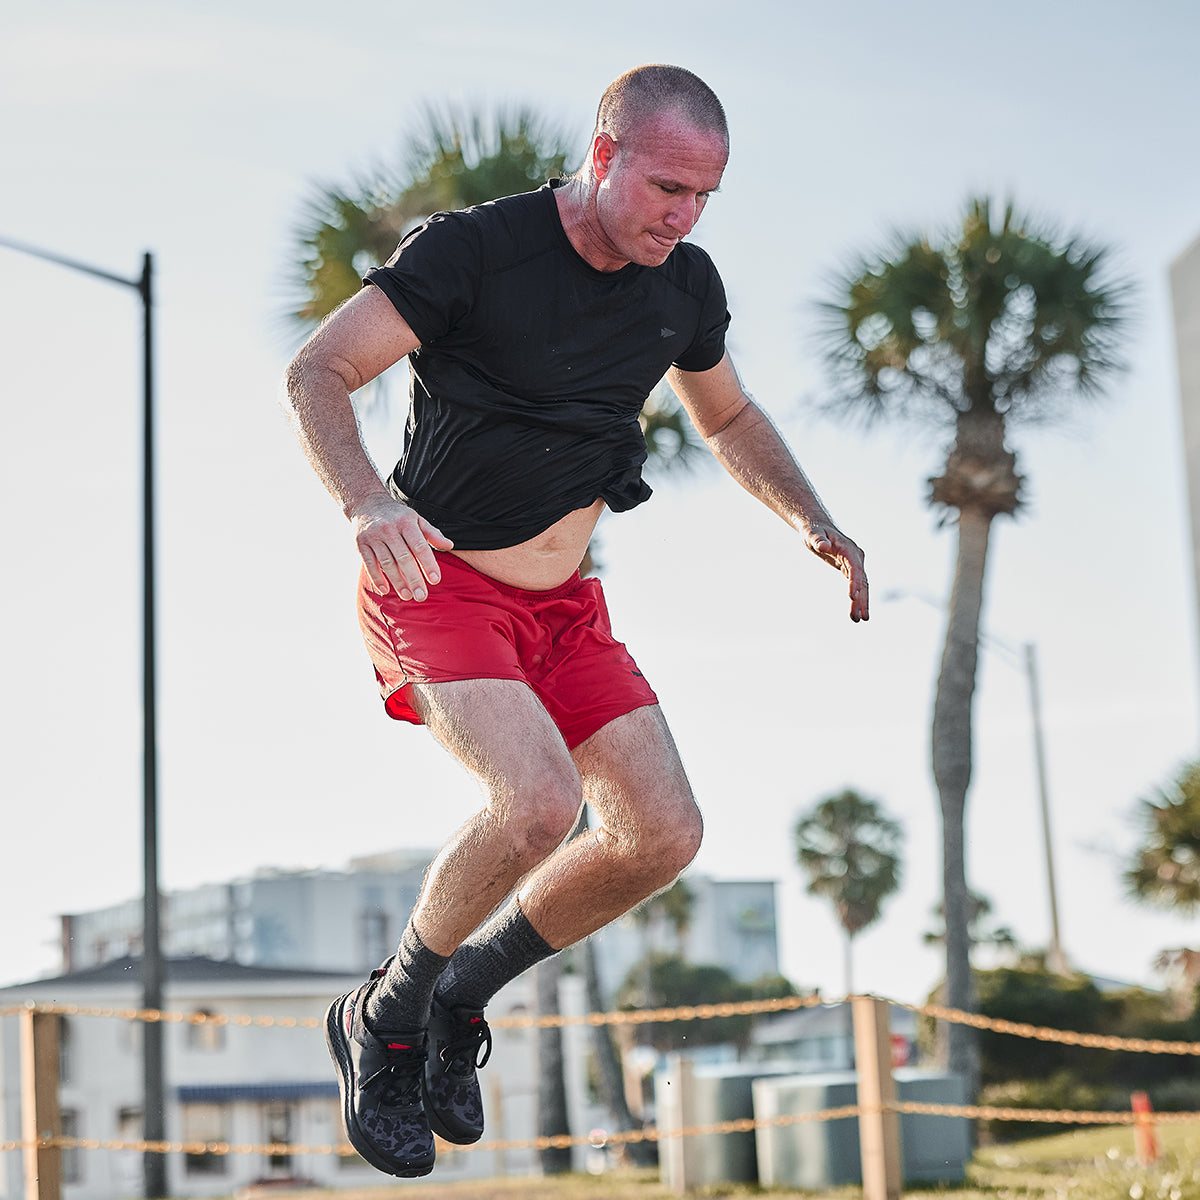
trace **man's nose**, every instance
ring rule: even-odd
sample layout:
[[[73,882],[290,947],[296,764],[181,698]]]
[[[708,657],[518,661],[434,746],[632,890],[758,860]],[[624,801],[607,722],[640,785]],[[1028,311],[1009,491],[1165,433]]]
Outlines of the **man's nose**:
[[[699,206],[695,197],[687,197],[678,201],[669,212],[666,219],[669,226],[683,236],[691,232],[699,216]]]

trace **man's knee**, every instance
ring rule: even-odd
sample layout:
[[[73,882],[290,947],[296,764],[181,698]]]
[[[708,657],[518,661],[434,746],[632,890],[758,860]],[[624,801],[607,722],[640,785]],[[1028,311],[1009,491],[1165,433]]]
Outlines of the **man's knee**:
[[[700,848],[703,834],[703,820],[698,807],[689,799],[688,803],[679,805],[679,810],[672,821],[659,828],[648,851],[648,856],[659,864],[665,880],[657,886],[664,886],[673,881],[694,859]]]
[[[514,852],[533,865],[545,859],[569,836],[577,821],[582,804],[582,786],[578,774],[570,767],[547,764],[543,769],[530,771],[515,784],[504,808],[503,818]]]
[[[625,872],[632,882],[636,881],[636,890],[648,896],[670,885],[694,859],[700,847],[703,833],[703,821],[699,810],[690,796],[680,798],[668,811],[660,810],[644,821],[635,836],[618,839]]]

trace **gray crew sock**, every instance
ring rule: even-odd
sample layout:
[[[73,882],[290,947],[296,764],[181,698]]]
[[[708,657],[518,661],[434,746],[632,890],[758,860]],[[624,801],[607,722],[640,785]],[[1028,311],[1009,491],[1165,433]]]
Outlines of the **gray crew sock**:
[[[496,913],[458,947],[437,984],[437,1000],[448,1007],[461,1006],[482,1009],[500,988],[539,962],[558,952],[537,933],[515,900]]]
[[[396,953],[390,961],[386,973],[368,993],[364,1014],[370,1029],[390,1031],[421,1028],[428,1024],[431,999],[436,981],[450,961],[449,957],[436,954],[425,946],[410,921],[405,929]]]

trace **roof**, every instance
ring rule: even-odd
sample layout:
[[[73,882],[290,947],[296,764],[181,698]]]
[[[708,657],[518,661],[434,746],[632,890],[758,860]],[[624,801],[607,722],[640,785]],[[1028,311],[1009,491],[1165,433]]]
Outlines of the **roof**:
[[[246,983],[304,979],[343,979],[353,972],[256,966],[198,956],[164,959],[164,979],[167,984]],[[60,989],[95,985],[140,984],[142,979],[141,958],[127,956],[91,967],[0,988],[0,992],[11,990],[51,984]]]
[[[338,1084],[333,1080],[248,1083],[225,1083],[198,1085],[181,1085],[176,1090],[179,1102],[183,1104],[204,1103],[227,1103],[240,1101],[261,1102],[323,1098],[337,1099],[339,1092]]]

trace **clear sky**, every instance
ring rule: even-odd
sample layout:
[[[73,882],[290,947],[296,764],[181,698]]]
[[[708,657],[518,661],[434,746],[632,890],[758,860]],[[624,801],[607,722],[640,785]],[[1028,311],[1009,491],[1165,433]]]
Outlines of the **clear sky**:
[[[1073,5],[888,2],[565,6],[533,1],[454,4],[45,0],[8,8],[0,21],[0,233],[133,276],[148,248],[158,264],[162,879],[166,889],[228,879],[263,866],[342,866],[351,856],[399,846],[436,846],[478,803],[474,786],[423,733],[383,718],[353,615],[355,560],[346,525],[295,447],[277,403],[295,336],[284,321],[296,227],[315,181],[345,181],[393,158],[422,102],[532,103],[586,139],[598,94],[619,71],[645,60],[681,63],[707,78],[728,107],[734,148],[725,180],[696,233],[725,276],[733,317],[730,347],[748,386],[782,426],[841,525],[866,548],[876,602],[869,626],[851,625],[842,580],[803,551],[796,536],[715,470],[661,482],[651,504],[603,524],[605,576],[616,627],[658,689],[707,818],[698,871],[779,880],[783,966],[798,985],[843,986],[839,932],[826,905],[804,896],[790,841],[796,813],[845,785],[875,795],[907,828],[905,887],[857,947],[855,984],[907,1001],[922,999],[939,976],[938,954],[920,944],[940,889],[938,808],[928,766],[928,724],[954,545],[922,500],[945,450],[940,433],[861,435],[805,415],[823,383],[812,341],[813,307],[832,271],[897,228],[934,228],[953,219],[969,193],[1005,198],[1112,245],[1141,290],[1129,372],[1100,405],[1055,428],[1013,431],[1030,505],[994,532],[985,623],[998,640],[1038,645],[1064,944],[1073,962],[1092,973],[1148,982],[1160,947],[1198,943],[1194,924],[1134,907],[1122,899],[1118,871],[1134,840],[1133,805],[1197,752],[1196,646],[1167,266],[1200,232],[1198,9],[1188,0]],[[56,915],[134,898],[140,890],[138,303],[133,293],[0,249],[2,509],[0,983],[54,970]],[[969,877],[1026,945],[1045,945],[1048,925],[1026,680],[1001,654],[984,655],[977,701],[975,778],[968,807]]]

